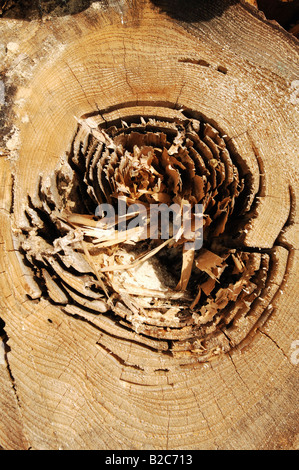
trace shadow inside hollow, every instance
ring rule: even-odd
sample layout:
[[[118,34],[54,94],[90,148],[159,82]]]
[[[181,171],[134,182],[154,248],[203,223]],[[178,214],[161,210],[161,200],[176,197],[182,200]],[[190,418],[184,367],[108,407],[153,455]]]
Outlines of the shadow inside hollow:
[[[0,318],[0,338],[5,336],[5,331],[4,329],[5,325],[4,321]],[[0,342],[0,346],[1,348],[1,344]]]
[[[175,19],[188,22],[201,21],[207,21],[217,16],[221,16],[224,11],[230,6],[239,2],[239,0],[165,0],[151,0],[152,4],[160,8],[160,10],[166,13],[171,17]]]
[[[88,8],[95,0],[0,0],[0,17],[18,19],[29,20],[35,17],[42,17],[48,14],[52,14],[55,16],[74,15]],[[105,0],[104,1],[101,3],[105,3]]]
[[[287,30],[293,25],[299,22],[299,0],[294,0],[290,2],[284,2],[277,0],[258,0],[258,5],[259,9],[263,11],[266,17],[271,20],[275,20],[283,26]]]

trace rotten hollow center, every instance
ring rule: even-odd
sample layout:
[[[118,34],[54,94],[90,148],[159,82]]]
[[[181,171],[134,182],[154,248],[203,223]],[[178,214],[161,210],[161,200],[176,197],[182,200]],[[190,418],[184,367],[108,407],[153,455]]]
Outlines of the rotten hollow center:
[[[130,116],[100,125],[94,116],[80,120],[70,148],[52,174],[40,178],[35,194],[29,195],[25,212],[26,216],[19,238],[19,250],[27,267],[32,270],[40,291],[40,296],[63,309],[75,304],[79,311],[108,316],[125,329],[131,329],[143,337],[167,342],[169,352],[173,354],[194,354],[203,360],[228,351],[246,337],[250,328],[247,319],[256,300],[266,286],[271,257],[269,253],[248,250],[236,244],[242,225],[249,213],[250,177],[245,165],[232,149],[229,138],[203,119],[188,116],[182,119],[169,119]],[[116,221],[119,197],[129,208],[142,203],[147,215],[154,204],[177,205],[183,208],[187,203],[192,209],[199,203],[203,208],[202,246],[199,250],[186,248],[190,237],[183,230],[180,237],[172,236],[171,226],[169,239],[160,239],[161,219],[156,227],[158,236],[153,240],[149,231],[141,238],[137,229],[130,229],[131,216],[125,219],[125,229],[119,232],[115,223],[98,228],[102,215],[96,212],[98,205],[109,204],[115,208]]]

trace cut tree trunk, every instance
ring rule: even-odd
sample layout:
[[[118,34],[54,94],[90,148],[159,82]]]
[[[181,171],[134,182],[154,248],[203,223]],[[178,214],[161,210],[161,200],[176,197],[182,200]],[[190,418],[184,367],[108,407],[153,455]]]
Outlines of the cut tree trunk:
[[[0,83],[1,128],[0,243],[0,385],[0,447],[6,449],[295,449],[298,445],[298,410],[297,406],[299,353],[298,306],[298,80],[298,40],[251,7],[235,1],[110,0],[94,2],[37,2],[23,11],[19,2],[2,2],[0,55],[3,65]],[[203,205],[203,247],[198,250],[187,249],[188,233],[171,240],[139,239],[127,226],[116,243],[114,227],[99,231],[94,213],[98,204],[114,201],[119,194],[130,204],[140,201],[148,208],[156,202]]]

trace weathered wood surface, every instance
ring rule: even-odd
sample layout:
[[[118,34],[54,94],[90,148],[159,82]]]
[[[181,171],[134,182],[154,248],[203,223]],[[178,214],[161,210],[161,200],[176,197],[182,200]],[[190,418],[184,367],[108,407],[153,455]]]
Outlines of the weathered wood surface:
[[[102,2],[86,2],[85,9],[80,8],[80,2],[71,2],[74,15],[68,15],[65,7],[49,8],[49,14],[30,9],[31,22],[12,11],[0,20],[0,53],[2,68],[0,85],[1,127],[0,158],[0,294],[3,347],[0,356],[0,446],[7,449],[294,449],[298,447],[298,410],[296,400],[298,389],[298,210],[298,42],[277,25],[271,25],[257,12],[234,1],[161,1],[107,0]],[[24,223],[24,211],[28,194],[34,193],[41,175],[51,174],[68,148],[76,130],[77,118],[98,111],[104,118],[108,109],[118,118],[127,105],[142,115],[150,105],[158,116],[162,105],[177,112],[183,106],[200,112],[227,134],[250,171],[254,209],[245,228],[245,245],[249,250],[272,254],[271,275],[262,296],[268,298],[264,312],[241,344],[203,364],[192,355],[182,357],[158,351],[151,337],[139,340],[138,333],[120,327],[113,317],[84,312],[73,305],[63,308],[39,293],[40,288],[18,249],[17,238]]]

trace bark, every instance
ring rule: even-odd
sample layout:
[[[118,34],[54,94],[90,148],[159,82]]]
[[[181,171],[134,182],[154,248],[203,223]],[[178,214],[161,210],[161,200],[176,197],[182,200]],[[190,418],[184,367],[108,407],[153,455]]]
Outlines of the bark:
[[[257,10],[235,1],[105,0],[101,2],[38,2],[26,10],[2,2],[0,55],[3,63],[0,85],[1,126],[0,159],[0,273],[1,335],[0,369],[1,399],[0,447],[7,449],[293,449],[297,448],[298,412],[296,405],[298,382],[298,244],[298,84],[297,75],[298,41],[275,23],[270,23]],[[157,200],[201,202],[205,210],[203,248],[194,254],[179,244],[131,244],[131,249],[94,235],[93,212],[98,203],[112,199],[114,191],[149,204]],[[118,266],[133,262],[136,270]]]

